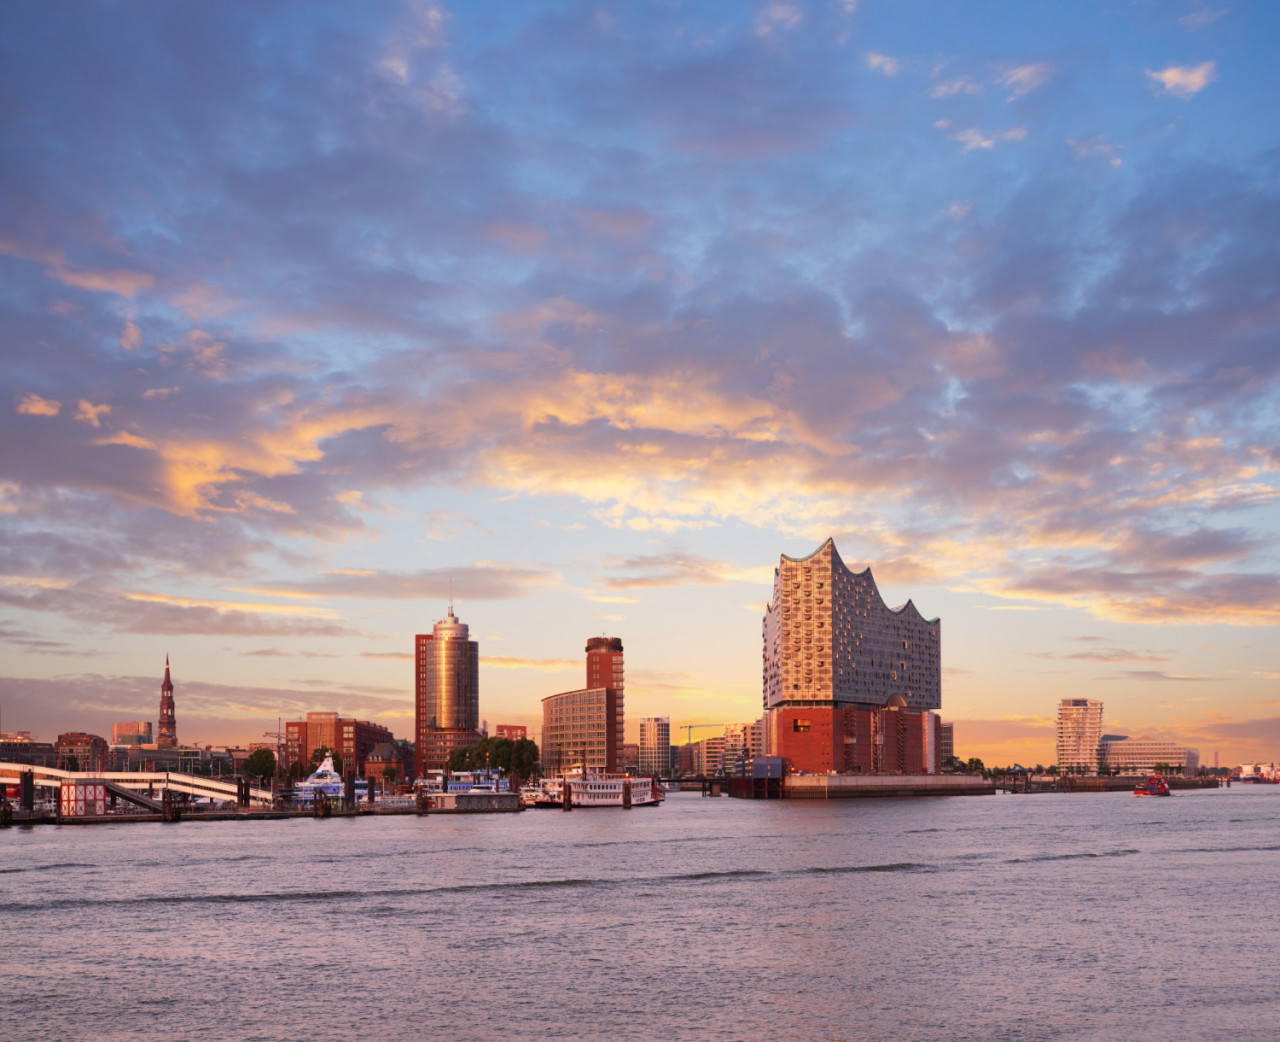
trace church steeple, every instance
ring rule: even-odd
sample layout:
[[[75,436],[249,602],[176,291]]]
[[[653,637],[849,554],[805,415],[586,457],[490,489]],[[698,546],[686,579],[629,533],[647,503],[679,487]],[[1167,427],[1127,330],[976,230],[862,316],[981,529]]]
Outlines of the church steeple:
[[[174,697],[174,687],[170,673],[169,657],[166,653],[165,673],[161,689],[159,728],[157,738],[157,748],[177,748],[176,723]]]

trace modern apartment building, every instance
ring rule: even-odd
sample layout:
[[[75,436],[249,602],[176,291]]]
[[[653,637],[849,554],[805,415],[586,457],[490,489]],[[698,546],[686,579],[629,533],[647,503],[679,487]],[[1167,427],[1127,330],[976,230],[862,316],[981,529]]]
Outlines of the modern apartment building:
[[[447,768],[450,754],[454,749],[474,744],[482,739],[480,731],[478,664],[478,643],[469,639],[469,627],[458,620],[451,604],[446,618],[436,623],[432,633],[415,635],[415,744],[418,775]]]
[[[648,776],[655,775],[665,776],[670,773],[671,766],[670,753],[670,717],[646,717],[639,720],[639,774]]]
[[[855,574],[844,564],[831,538],[805,558],[782,556],[775,572],[773,596],[762,623],[763,653],[762,690],[766,755],[779,756],[797,771],[929,772],[938,770],[938,718],[932,711],[941,707],[941,620],[925,619],[910,600],[896,609],[885,605],[869,568]],[[885,741],[895,752],[888,756]]]
[[[1097,774],[1100,764],[1100,748],[1103,736],[1103,705],[1102,701],[1080,698],[1065,698],[1060,701],[1057,723],[1057,763],[1060,769],[1084,770],[1087,774]]]
[[[1180,746],[1175,743],[1142,736],[1134,738],[1108,735],[1100,742],[1100,761],[1102,766],[1122,774],[1144,774],[1153,772],[1159,763],[1174,771],[1188,777],[1195,775],[1199,768],[1199,754],[1197,749]]]

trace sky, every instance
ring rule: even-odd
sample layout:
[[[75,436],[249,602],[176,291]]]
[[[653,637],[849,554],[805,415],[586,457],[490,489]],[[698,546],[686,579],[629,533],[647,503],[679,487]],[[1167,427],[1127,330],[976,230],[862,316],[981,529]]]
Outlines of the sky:
[[[1280,140],[1279,7],[1233,0],[676,2],[57,3],[15,0],[0,7],[0,728],[42,736],[156,718],[165,655],[172,660],[181,741],[250,742],[308,711],[339,710],[412,737],[412,640],[454,607],[481,647],[481,717],[540,729],[540,698],[583,685],[585,640],[605,633],[625,643],[627,720],[669,715],[675,741],[760,715],[762,616],[780,554],[807,555],[830,536],[851,568],[870,567],[886,601],[942,618],[943,718],[955,722],[957,753],[996,763],[1053,763],[1056,705],[1063,696],[1102,699],[1106,730],[1194,744],[1206,764],[1280,759]]]

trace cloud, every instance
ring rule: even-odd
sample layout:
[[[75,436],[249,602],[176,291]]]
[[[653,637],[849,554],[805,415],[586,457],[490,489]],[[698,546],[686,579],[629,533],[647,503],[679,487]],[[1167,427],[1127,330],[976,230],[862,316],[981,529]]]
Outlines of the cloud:
[[[977,149],[994,149],[995,142],[994,138],[987,137],[977,129],[969,128],[951,135],[952,139],[964,144],[964,151],[968,152]]]
[[[626,572],[631,574],[609,576],[605,581],[605,587],[612,589],[630,589],[690,585],[717,585],[728,581],[728,567],[725,563],[686,553],[674,552],[609,559],[605,564],[609,570]]]
[[[1216,681],[1220,682],[1221,678],[1204,675],[1189,675],[1171,674],[1163,671],[1151,670],[1125,670],[1115,677],[1105,677],[1100,679],[1132,679],[1147,682],[1199,682]]]
[[[951,98],[960,95],[973,95],[980,94],[983,89],[982,85],[971,77],[963,75],[935,84],[930,90],[930,96],[937,99]]]
[[[755,29],[757,36],[768,36],[776,32],[794,30],[802,23],[804,15],[800,7],[785,0],[766,0],[758,12],[756,18]]]
[[[308,580],[277,582],[267,586],[245,586],[238,589],[256,595],[294,598],[433,599],[446,602],[453,597],[468,601],[500,600],[527,596],[557,584],[558,574],[546,570],[515,567],[496,563],[409,572],[374,570],[328,572]]]
[[[1198,29],[1211,25],[1228,13],[1227,9],[1215,9],[1206,6],[1178,18],[1178,23],[1190,29]]]
[[[30,394],[24,397],[17,402],[16,408],[18,413],[23,415],[46,416],[57,416],[61,409],[61,403],[56,400],[46,399],[34,394]]]
[[[99,589],[86,582],[74,584],[36,580],[17,581],[10,579],[0,587],[0,604],[25,611],[51,612],[103,630],[126,633],[184,635],[325,637],[348,636],[356,631],[319,611],[290,610],[280,605],[238,604],[139,592],[121,592]]]
[[[869,68],[883,72],[887,76],[894,77],[901,71],[903,64],[902,60],[893,58],[873,52],[867,52],[866,59]]]
[[[1207,61],[1194,66],[1169,66],[1159,71],[1145,70],[1149,80],[1160,85],[1166,92],[1182,99],[1188,99],[1201,91],[1217,78],[1216,63],[1212,61]]]
[[[1117,145],[1107,142],[1101,134],[1082,139],[1068,139],[1067,143],[1073,154],[1078,158],[1088,158],[1095,157],[1102,158],[1114,167],[1121,166],[1122,160],[1117,153],[1122,146]]]
[[[78,408],[75,417],[76,421],[97,428],[101,426],[100,417],[111,413],[111,406],[106,404],[96,405],[82,398],[78,404]]]
[[[555,672],[569,670],[580,671],[583,667],[583,660],[540,659],[506,656],[482,655],[480,661],[482,666],[501,669],[516,669]]]
[[[1000,84],[1011,91],[1010,100],[1034,91],[1050,79],[1053,72],[1052,66],[1047,61],[1014,67],[1004,72],[999,79]]]

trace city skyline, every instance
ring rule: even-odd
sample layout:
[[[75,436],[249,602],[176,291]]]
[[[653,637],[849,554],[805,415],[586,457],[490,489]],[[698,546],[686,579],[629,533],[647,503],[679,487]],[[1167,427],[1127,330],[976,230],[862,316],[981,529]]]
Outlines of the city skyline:
[[[940,716],[955,725],[956,753],[998,763],[1052,761],[1060,699],[1104,700],[1109,728],[1197,746],[1204,762],[1274,761],[1280,742],[1275,628],[1280,619],[1280,352],[1277,148],[1280,84],[1271,54],[1280,14],[1266,4],[1105,6],[771,1],[748,5],[506,5],[498,12],[436,2],[268,7],[8,5],[0,14],[0,84],[16,106],[7,125],[0,213],[4,395],[0,397],[0,705],[6,730],[109,732],[112,721],[155,720],[160,658],[172,655],[180,738],[244,742],[321,707],[414,732],[414,641],[455,602],[479,646],[480,717],[538,728],[541,698],[580,686],[582,636],[617,633],[627,644],[627,716],[685,723],[754,721],[760,709],[760,623],[779,553],[802,557],[830,536],[854,572],[870,567],[888,605],[912,599],[946,622]]]

